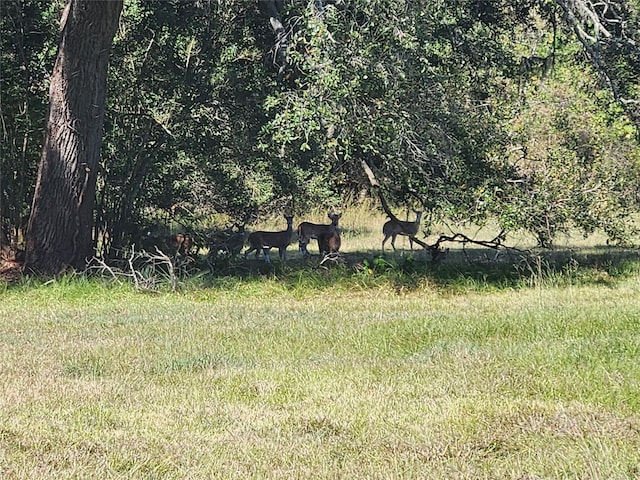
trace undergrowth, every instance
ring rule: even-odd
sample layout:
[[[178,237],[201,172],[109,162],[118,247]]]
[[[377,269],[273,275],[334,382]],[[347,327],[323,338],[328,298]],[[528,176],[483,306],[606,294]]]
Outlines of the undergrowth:
[[[460,256],[436,266],[425,256],[411,254],[403,256],[360,255],[346,254],[339,261],[321,265],[318,259],[307,260],[299,259],[269,264],[254,260],[246,261],[242,258],[225,258],[214,266],[198,261],[187,270],[182,270],[179,276],[169,275],[162,269],[140,271],[138,280],[128,275],[117,276],[112,270],[108,274],[101,272],[69,273],[47,281],[26,275],[20,282],[2,284],[0,292],[4,291],[55,286],[67,295],[73,295],[74,291],[92,290],[98,284],[123,287],[150,293],[204,289],[233,289],[240,285],[247,287],[253,284],[258,288],[267,281],[289,291],[315,291],[319,290],[346,291],[385,287],[398,293],[423,289],[433,289],[448,293],[495,291],[511,289],[589,285],[601,284],[614,286],[618,282],[640,273],[640,255],[636,249],[618,249],[583,253],[569,252],[545,252],[535,255],[512,258],[507,261],[470,260]]]

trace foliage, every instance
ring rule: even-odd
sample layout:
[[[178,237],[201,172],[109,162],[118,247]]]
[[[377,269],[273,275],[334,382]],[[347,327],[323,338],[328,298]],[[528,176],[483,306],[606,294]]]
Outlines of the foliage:
[[[497,189],[486,197],[499,221],[509,229],[525,228],[536,234],[540,245],[550,246],[557,233],[565,233],[575,226],[587,236],[597,230],[604,231],[613,242],[625,242],[636,231],[631,217],[638,205],[637,188],[640,177],[640,150],[636,141],[637,129],[613,100],[611,92],[598,90],[596,77],[587,66],[559,54],[552,73],[526,85],[521,104],[510,126],[512,134],[511,162],[515,170],[509,186]]]
[[[638,68],[640,61],[640,4],[636,1],[627,1],[607,0],[596,3],[579,0],[572,2],[565,0],[556,0],[563,10],[567,23],[571,26],[598,75],[601,84],[613,94],[616,100],[633,122],[636,128],[640,128],[640,103],[638,99],[640,92],[640,79]]]
[[[232,223],[250,223],[263,216],[278,216],[292,200],[298,212],[330,207],[361,196],[369,188],[359,162],[366,160],[375,170],[394,205],[423,205],[431,222],[444,217],[479,223],[496,217],[507,231],[526,229],[536,233],[542,246],[551,244],[555,235],[575,225],[587,233],[601,228],[616,242],[629,237],[629,215],[638,209],[638,130],[628,107],[620,111],[620,99],[634,98],[637,80],[631,56],[618,55],[611,42],[602,46],[610,78],[620,79],[617,97],[598,82],[600,73],[587,65],[571,25],[563,22],[563,2],[519,0],[515,2],[361,0],[314,2],[286,2],[280,13],[286,32],[286,65],[275,65],[275,36],[262,1],[227,0],[222,2],[127,0],[113,50],[102,166],[98,182],[95,238],[99,253],[116,254],[160,224],[167,230],[191,231],[205,245],[212,232]],[[62,2],[2,2],[2,80],[3,160],[1,167],[1,221],[18,227],[29,210],[44,121],[47,83],[55,47],[56,21]],[[637,11],[631,3],[616,13],[626,19],[618,38],[633,39],[637,33]]]
[[[28,212],[35,184],[37,162],[42,146],[42,131],[45,123],[48,82],[55,58],[57,21],[62,2],[58,0],[51,2],[44,2],[33,0],[6,0],[0,4],[0,63],[2,70],[0,77],[0,117],[1,123],[0,160],[0,226],[9,225],[15,241],[22,241],[22,231],[26,226],[25,216]]]
[[[251,138],[255,117],[247,112],[259,111],[255,103],[260,94],[260,85],[253,80],[262,64],[253,62],[260,54],[250,45],[230,44],[230,34],[239,39],[251,28],[238,20],[258,17],[250,6],[230,13],[223,5],[207,4],[195,5],[177,1],[153,2],[141,0],[128,3],[122,21],[124,26],[115,46],[115,57],[120,60],[112,73],[112,122],[106,134],[108,156],[101,195],[101,207],[105,220],[104,228],[114,239],[116,248],[136,237],[149,221],[165,221],[169,227],[185,229],[183,225],[206,225],[212,215],[222,212],[239,221],[253,208],[251,183],[267,187],[268,179],[254,180],[261,172],[253,173],[253,162],[264,163],[253,154]],[[150,218],[149,212],[165,212],[160,218]]]
[[[464,5],[450,9],[432,9],[422,2],[377,2],[352,2],[342,7],[328,6],[321,14],[312,8],[300,13],[307,22],[293,37],[292,50],[306,52],[291,61],[301,74],[289,88],[271,95],[266,104],[275,115],[266,128],[267,139],[290,147],[287,152],[314,150],[318,165],[312,174],[323,175],[324,181],[352,194],[362,188],[364,179],[359,163],[362,157],[368,158],[382,174],[394,197],[421,203],[435,210],[436,206],[465,204],[461,188],[487,175],[483,160],[486,150],[494,145],[487,140],[498,134],[494,119],[484,114],[479,104],[487,98],[493,83],[485,81],[490,73],[509,66],[496,64],[480,69],[476,51],[508,61],[497,42],[486,43],[489,28],[480,21],[474,22]],[[457,25],[468,21],[467,31]]]
[[[577,224],[586,234],[601,228],[617,241],[629,238],[629,214],[637,207],[638,170],[636,128],[622,117],[612,98],[599,88],[588,66],[573,60],[577,48],[565,31],[557,28],[559,11],[549,4],[498,5],[478,12],[476,3],[456,2],[445,8],[433,8],[433,4],[377,1],[330,6],[320,13],[310,6],[289,16],[300,15],[292,39],[291,69],[294,80],[265,103],[275,116],[265,128],[266,140],[285,145],[292,156],[301,151],[313,150],[320,165],[312,175],[336,186],[338,191],[352,193],[363,187],[359,164],[363,157],[380,172],[387,192],[398,201],[422,204],[434,219],[444,216],[478,223],[497,217],[507,231],[524,228],[537,234],[541,245],[549,246],[557,233]],[[549,124],[538,105],[550,99],[568,78],[572,82],[562,90],[563,101],[554,104],[557,120]],[[536,143],[547,148],[543,159],[530,147]],[[506,153],[527,151],[524,163]],[[526,119],[533,113],[540,119],[539,130]],[[592,148],[587,152],[580,138],[586,135]],[[560,139],[556,142],[543,142],[550,136]]]

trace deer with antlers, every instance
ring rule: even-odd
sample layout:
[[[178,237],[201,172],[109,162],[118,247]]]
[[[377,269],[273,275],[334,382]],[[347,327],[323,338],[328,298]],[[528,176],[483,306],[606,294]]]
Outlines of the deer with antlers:
[[[328,213],[328,216],[331,221],[330,225],[322,224],[316,224],[309,222],[304,222],[300,223],[297,229],[299,249],[305,257],[309,255],[307,247],[310,241],[314,238],[318,240],[318,245],[321,255],[323,252],[323,245],[321,245],[321,237],[327,237],[330,231],[332,230],[337,233],[338,239],[338,249],[339,247],[339,240],[338,223],[343,213]]]
[[[263,251],[266,263],[271,263],[269,252],[273,248],[278,248],[279,252],[279,256],[281,260],[286,260],[286,250],[291,241],[293,234],[293,213],[287,212],[283,215],[287,223],[287,229],[283,231],[272,232],[270,231],[257,231],[250,233],[247,239],[249,247],[244,254],[245,260],[249,252],[255,251],[255,257],[258,258],[261,250]]]

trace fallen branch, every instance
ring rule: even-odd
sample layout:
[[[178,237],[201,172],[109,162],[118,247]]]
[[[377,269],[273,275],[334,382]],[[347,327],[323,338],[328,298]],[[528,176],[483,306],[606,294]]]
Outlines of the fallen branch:
[[[477,240],[469,237],[461,233],[456,233],[452,235],[447,235],[441,234],[434,244],[430,245],[414,237],[409,237],[415,242],[431,252],[433,260],[444,252],[446,251],[441,248],[441,244],[445,242],[450,242],[463,243],[463,249],[468,244],[478,245],[487,248],[493,249],[497,251],[500,250],[512,251],[524,254],[528,254],[528,251],[519,249],[515,247],[510,247],[503,244],[506,237],[506,233],[503,229],[496,237],[490,240]]]
[[[104,260],[94,257],[86,271],[93,271],[101,275],[107,274],[119,283],[121,279],[131,279],[136,289],[146,291],[155,291],[162,283],[162,277],[169,284],[172,291],[176,291],[178,287],[180,274],[190,261],[190,256],[182,261],[172,258],[156,247],[156,253],[150,253],[143,250],[137,252],[134,244],[124,266],[119,268],[108,265]]]
[[[325,263],[333,262],[331,263],[337,264],[343,261],[343,256],[338,252],[331,252],[333,253],[326,254],[321,261],[318,266],[319,267],[327,268],[325,265]]]

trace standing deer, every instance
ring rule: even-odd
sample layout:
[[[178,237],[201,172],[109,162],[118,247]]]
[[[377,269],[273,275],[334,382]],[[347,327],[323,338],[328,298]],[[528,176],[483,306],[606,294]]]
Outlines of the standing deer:
[[[331,220],[331,224],[327,225],[323,224],[316,224],[308,222],[304,222],[300,223],[297,229],[299,249],[305,257],[309,255],[307,247],[310,241],[314,238],[318,240],[318,245],[321,255],[323,251],[320,240],[320,236],[327,235],[331,228],[335,229],[337,232],[338,222],[342,215],[342,213],[329,213],[328,216]]]
[[[256,260],[259,256],[260,250],[265,254],[265,263],[271,263],[269,252],[271,248],[278,248],[279,252],[279,256],[281,260],[286,260],[286,250],[291,241],[293,234],[293,214],[285,214],[284,217],[287,222],[287,229],[284,231],[273,232],[265,231],[256,231],[249,234],[248,238],[249,248],[244,252],[245,260],[249,252],[255,251]]]
[[[341,244],[341,239],[339,230],[336,225],[331,224],[328,230],[319,234],[318,239],[318,244],[321,255],[337,254],[340,248]]]
[[[237,230],[232,232],[226,242],[226,247],[228,251],[231,255],[238,255],[241,251],[244,246],[247,236],[244,223],[237,226]]]
[[[229,254],[229,255],[234,256],[239,254],[244,246],[247,236],[244,224],[234,224],[233,226],[217,232],[209,239],[209,255],[214,256],[214,257],[221,253]]]
[[[395,217],[385,223],[383,229],[384,238],[382,242],[382,251],[384,254],[384,247],[387,240],[391,237],[391,244],[394,251],[396,251],[395,242],[397,235],[401,235],[408,236],[411,250],[413,250],[413,237],[417,234],[422,216],[423,211],[419,210],[413,210],[416,215],[416,220],[413,222],[399,220]]]
[[[157,248],[164,253],[173,257],[181,256],[186,257],[191,256],[194,251],[197,255],[197,248],[193,236],[188,233],[181,233],[171,234],[168,227],[160,224],[153,224],[147,228],[140,241],[141,245],[144,250],[151,251]]]

